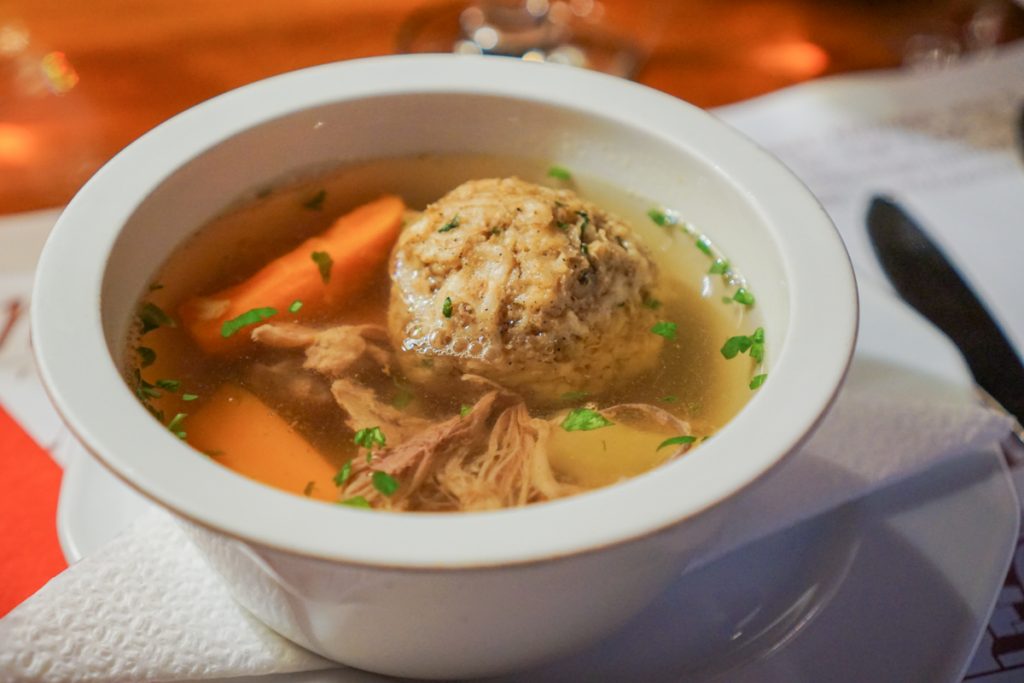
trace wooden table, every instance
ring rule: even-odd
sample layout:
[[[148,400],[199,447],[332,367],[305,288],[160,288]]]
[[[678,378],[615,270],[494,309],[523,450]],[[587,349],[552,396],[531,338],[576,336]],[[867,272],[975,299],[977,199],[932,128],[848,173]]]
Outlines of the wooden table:
[[[395,52],[398,29],[414,10],[433,3],[420,0],[156,0],[9,0],[0,6],[0,214],[65,204],[84,181],[123,146],[166,118],[209,97],[260,78],[319,63]],[[662,0],[658,1],[600,0],[603,26],[638,41],[650,56],[637,77],[640,81],[705,107],[744,99],[821,75],[899,65],[911,35],[931,35],[977,43],[978,21],[972,34],[965,23],[979,6],[1004,18],[995,38],[1006,41],[1024,35],[1024,10],[1006,0]]]

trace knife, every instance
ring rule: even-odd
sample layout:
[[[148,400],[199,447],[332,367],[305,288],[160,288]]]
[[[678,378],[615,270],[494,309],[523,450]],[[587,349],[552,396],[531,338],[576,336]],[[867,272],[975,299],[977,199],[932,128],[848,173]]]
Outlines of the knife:
[[[877,258],[888,278],[903,299],[946,334],[961,351],[985,401],[1017,418],[1014,430],[1018,442],[1024,442],[1024,430],[1019,423],[1024,416],[1024,364],[996,321],[938,246],[934,244],[913,218],[893,198],[876,195],[871,199],[866,218],[869,237]]]

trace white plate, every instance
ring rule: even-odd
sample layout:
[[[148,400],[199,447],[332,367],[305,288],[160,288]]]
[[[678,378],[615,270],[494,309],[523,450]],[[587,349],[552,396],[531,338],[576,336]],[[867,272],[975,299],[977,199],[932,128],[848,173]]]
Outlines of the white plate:
[[[574,657],[503,681],[728,681],[735,683],[960,681],[994,604],[1018,537],[1018,501],[1000,454],[994,450],[960,460],[754,544],[686,576],[618,634]],[[941,335],[898,301],[871,287],[862,287],[862,318],[858,357],[906,367],[921,372],[920,391],[970,392],[970,381],[958,354]],[[72,562],[102,545],[136,518],[149,504],[81,450],[68,466],[62,483],[57,526],[66,557]],[[339,671],[246,679],[263,683],[386,680],[363,672]]]

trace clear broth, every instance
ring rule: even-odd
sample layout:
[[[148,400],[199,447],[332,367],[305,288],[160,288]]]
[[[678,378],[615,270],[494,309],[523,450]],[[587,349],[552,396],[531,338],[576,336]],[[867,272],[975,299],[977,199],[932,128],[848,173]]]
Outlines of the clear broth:
[[[683,224],[666,227],[657,225],[646,213],[658,204],[583,175],[564,182],[548,176],[549,163],[530,160],[476,156],[421,156],[381,160],[350,166],[312,180],[291,183],[240,199],[178,248],[153,279],[160,286],[142,297],[172,314],[184,299],[238,283],[270,260],[327,228],[339,214],[386,193],[399,194],[412,209],[421,209],[467,179],[514,176],[543,185],[570,189],[629,222],[660,268],[664,297],[658,318],[678,323],[677,338],[666,342],[658,367],[601,399],[601,407],[621,403],[652,403],[690,422],[692,435],[710,437],[734,416],[752,396],[751,377],[762,369],[746,354],[727,361],[719,349],[733,335],[749,335],[759,324],[757,309],[730,300],[738,287],[747,285],[737,273],[709,274],[716,252],[706,253],[695,246],[702,233]],[[271,361],[296,353],[255,348],[233,360],[207,357],[180,327],[161,327],[144,335],[144,345],[156,351],[156,362],[142,370],[142,378],[151,383],[172,377],[182,389],[151,399],[150,405],[165,416],[200,411],[206,398],[227,381],[246,386],[246,369],[253,361]],[[587,488],[606,485],[662,464],[674,449],[657,447],[667,434],[641,432],[624,424],[588,432],[553,431],[550,460],[560,478]],[[268,396],[261,396],[315,447],[334,470],[357,454],[340,408],[334,417],[305,418],[301,410]],[[385,325],[390,283],[385,263],[359,299],[345,309],[310,324],[374,323]],[[234,466],[249,477],[294,493],[333,501],[338,491],[321,475],[308,478],[316,487],[287,485],[271,473]],[[430,417],[447,417],[459,411],[459,405],[446,397],[414,395],[405,410]],[[322,191],[326,194],[318,210],[303,205]],[[398,381],[394,387],[381,387],[383,394],[403,391]],[[229,467],[243,456],[215,459]],[[182,401],[183,393],[198,395],[195,401]],[[140,340],[132,339],[128,347],[133,350]],[[137,358],[129,353],[130,366]]]

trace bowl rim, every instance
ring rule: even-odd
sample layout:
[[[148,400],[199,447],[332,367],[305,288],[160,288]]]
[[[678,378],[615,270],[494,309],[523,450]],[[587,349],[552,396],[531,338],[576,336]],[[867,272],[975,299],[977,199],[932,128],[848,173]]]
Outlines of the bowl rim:
[[[119,478],[174,513],[228,536],[298,555],[348,563],[407,569],[463,569],[538,562],[606,548],[665,530],[719,503],[753,482],[804,441],[833,402],[852,359],[859,314],[851,260],[831,220],[805,186],[776,159],[705,111],[643,85],[580,69],[504,58],[443,55],[401,55],[347,61],[295,71],[241,87],[189,109],[148,132],[113,158],[82,188],[61,215],[41,254],[34,287],[31,323],[35,353],[44,386],[73,433]],[[589,113],[673,142],[728,176],[772,226],[801,225],[800,231],[773,231],[787,279],[791,318],[782,351],[771,364],[772,377],[726,427],[686,458],[610,487],[527,508],[456,514],[370,512],[309,500],[265,486],[199,457],[150,417],[124,383],[107,346],[102,328],[101,295],[107,259],[121,228],[144,199],[177,168],[224,139],[284,115],[342,100],[427,93],[459,93],[526,100]],[[749,449],[748,434],[758,434],[759,448]]]

